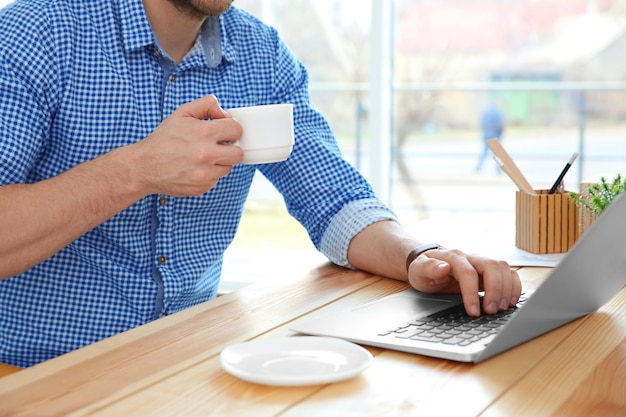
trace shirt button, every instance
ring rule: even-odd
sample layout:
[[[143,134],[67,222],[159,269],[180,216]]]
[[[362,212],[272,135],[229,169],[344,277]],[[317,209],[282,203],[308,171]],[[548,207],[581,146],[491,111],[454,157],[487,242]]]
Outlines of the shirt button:
[[[176,76],[177,78],[176,74],[175,74],[171,76],[171,82],[175,82],[176,80]]]
[[[164,264],[168,261],[167,260],[166,256],[162,255],[158,257],[158,261],[160,264]]]
[[[163,196],[159,198],[159,204],[160,206],[164,206],[167,202],[167,198]]]

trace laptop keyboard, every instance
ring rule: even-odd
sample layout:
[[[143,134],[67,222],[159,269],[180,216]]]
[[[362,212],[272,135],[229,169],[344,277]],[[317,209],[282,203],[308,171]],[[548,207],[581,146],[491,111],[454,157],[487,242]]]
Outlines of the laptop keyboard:
[[[433,314],[429,316],[418,318],[401,324],[391,329],[378,333],[379,336],[388,336],[397,338],[453,345],[466,346],[478,342],[487,343],[508,321],[518,309],[519,305],[527,299],[522,297],[517,306],[504,310],[492,315],[482,315],[478,317],[472,317],[467,314],[462,304]]]

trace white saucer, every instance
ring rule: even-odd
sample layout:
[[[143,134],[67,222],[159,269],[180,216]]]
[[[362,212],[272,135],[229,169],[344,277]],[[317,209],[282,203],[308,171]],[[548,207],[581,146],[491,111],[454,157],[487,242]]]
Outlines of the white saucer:
[[[373,358],[369,351],[353,343],[339,339],[327,337],[302,336],[273,339],[260,339],[228,346],[222,351],[220,356],[222,367],[230,374],[247,381],[266,385],[287,386],[294,386],[322,384],[340,381],[356,376],[371,365]]]

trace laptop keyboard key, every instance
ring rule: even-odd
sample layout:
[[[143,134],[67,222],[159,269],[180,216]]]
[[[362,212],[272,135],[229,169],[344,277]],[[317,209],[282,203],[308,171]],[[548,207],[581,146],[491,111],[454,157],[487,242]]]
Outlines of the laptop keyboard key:
[[[517,309],[511,308],[494,315],[484,315],[478,318],[468,316],[462,306],[457,306],[452,309],[434,314],[427,317],[421,317],[395,327],[394,329],[381,332],[380,336],[392,335],[397,338],[464,346],[478,342],[485,343],[493,338],[500,328],[506,324],[508,320]]]
[[[427,335],[419,334],[421,335],[416,335],[410,338],[412,340],[429,342],[436,343],[443,341],[444,339],[439,338],[434,335]]]
[[[459,345],[467,342],[467,340],[459,337],[452,337],[454,338],[447,339],[442,341],[442,343],[452,345]]]

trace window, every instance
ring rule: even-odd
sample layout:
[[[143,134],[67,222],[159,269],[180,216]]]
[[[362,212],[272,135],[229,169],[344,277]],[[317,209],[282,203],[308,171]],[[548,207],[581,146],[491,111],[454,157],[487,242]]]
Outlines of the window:
[[[620,63],[626,44],[626,2],[616,0],[394,0],[390,25],[393,37],[391,120],[390,203],[404,224],[411,228],[424,220],[514,221],[515,184],[499,170],[488,151],[482,163],[481,112],[490,105],[499,109],[505,124],[502,142],[535,189],[549,188],[573,153],[581,154],[564,181],[568,190],[577,191],[581,182],[626,171],[626,123],[626,66]],[[371,146],[378,139],[369,134],[368,84],[375,74],[370,74],[370,39],[378,39],[369,23],[372,6],[380,1],[237,1],[236,5],[245,8],[276,27],[291,48],[310,70],[313,102],[327,115],[346,157],[370,177],[386,173],[369,173]]]

